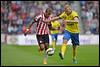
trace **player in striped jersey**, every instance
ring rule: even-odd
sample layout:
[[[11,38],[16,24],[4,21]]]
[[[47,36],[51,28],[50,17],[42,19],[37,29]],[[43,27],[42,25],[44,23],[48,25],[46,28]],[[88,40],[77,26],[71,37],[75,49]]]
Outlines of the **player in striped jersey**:
[[[47,58],[48,54],[47,56],[46,51],[48,49],[49,45],[49,31],[48,24],[51,17],[52,9],[51,8],[47,8],[45,12],[42,13],[35,17],[35,19],[31,21],[31,22],[25,32],[26,35],[29,31],[32,25],[36,22],[37,23],[36,30],[36,35],[39,47],[39,51],[43,51],[45,48],[45,56],[43,62],[45,64],[47,64]]]

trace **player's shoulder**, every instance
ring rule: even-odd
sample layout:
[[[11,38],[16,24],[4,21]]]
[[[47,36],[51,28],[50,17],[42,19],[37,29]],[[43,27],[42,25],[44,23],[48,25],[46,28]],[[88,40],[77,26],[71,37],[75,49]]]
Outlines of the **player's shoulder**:
[[[63,14],[67,14],[64,12],[60,13]]]
[[[73,10],[72,13],[73,16],[78,16],[78,13],[77,12]]]
[[[74,10],[73,9],[72,14],[76,14],[78,13]]]
[[[66,14],[65,12],[60,12],[62,13],[58,16],[61,18],[63,18],[67,15]]]
[[[63,12],[60,13],[56,16],[64,15],[65,14],[64,10]]]

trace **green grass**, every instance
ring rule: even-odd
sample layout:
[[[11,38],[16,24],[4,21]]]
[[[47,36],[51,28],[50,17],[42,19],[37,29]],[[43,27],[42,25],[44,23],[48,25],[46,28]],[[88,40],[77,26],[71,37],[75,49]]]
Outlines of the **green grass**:
[[[77,58],[78,62],[77,64],[73,64],[72,61],[72,46],[68,46],[67,48],[67,52],[66,52],[64,60],[61,60],[58,54],[60,47],[61,46],[56,46],[55,54],[53,56],[49,56],[48,59],[48,64],[46,65],[42,64],[42,60],[44,56],[44,55],[39,53],[38,51],[38,47],[36,46],[23,46],[13,45],[9,45],[1,44],[1,66],[45,66],[49,65],[50,66],[99,66],[99,46],[97,45],[89,45],[79,46],[78,51],[78,56]]]

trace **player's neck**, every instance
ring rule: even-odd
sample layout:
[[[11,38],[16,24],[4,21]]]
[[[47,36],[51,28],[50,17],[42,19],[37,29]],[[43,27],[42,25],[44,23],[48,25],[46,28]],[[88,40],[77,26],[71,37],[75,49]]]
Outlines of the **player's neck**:
[[[72,13],[72,9],[69,13],[66,14],[69,15]]]

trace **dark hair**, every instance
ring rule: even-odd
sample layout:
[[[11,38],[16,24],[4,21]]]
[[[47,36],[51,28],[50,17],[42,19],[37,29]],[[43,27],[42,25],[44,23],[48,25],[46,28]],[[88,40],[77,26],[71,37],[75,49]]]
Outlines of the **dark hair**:
[[[52,9],[51,8],[47,8],[45,12],[48,13],[48,12],[52,12]]]

